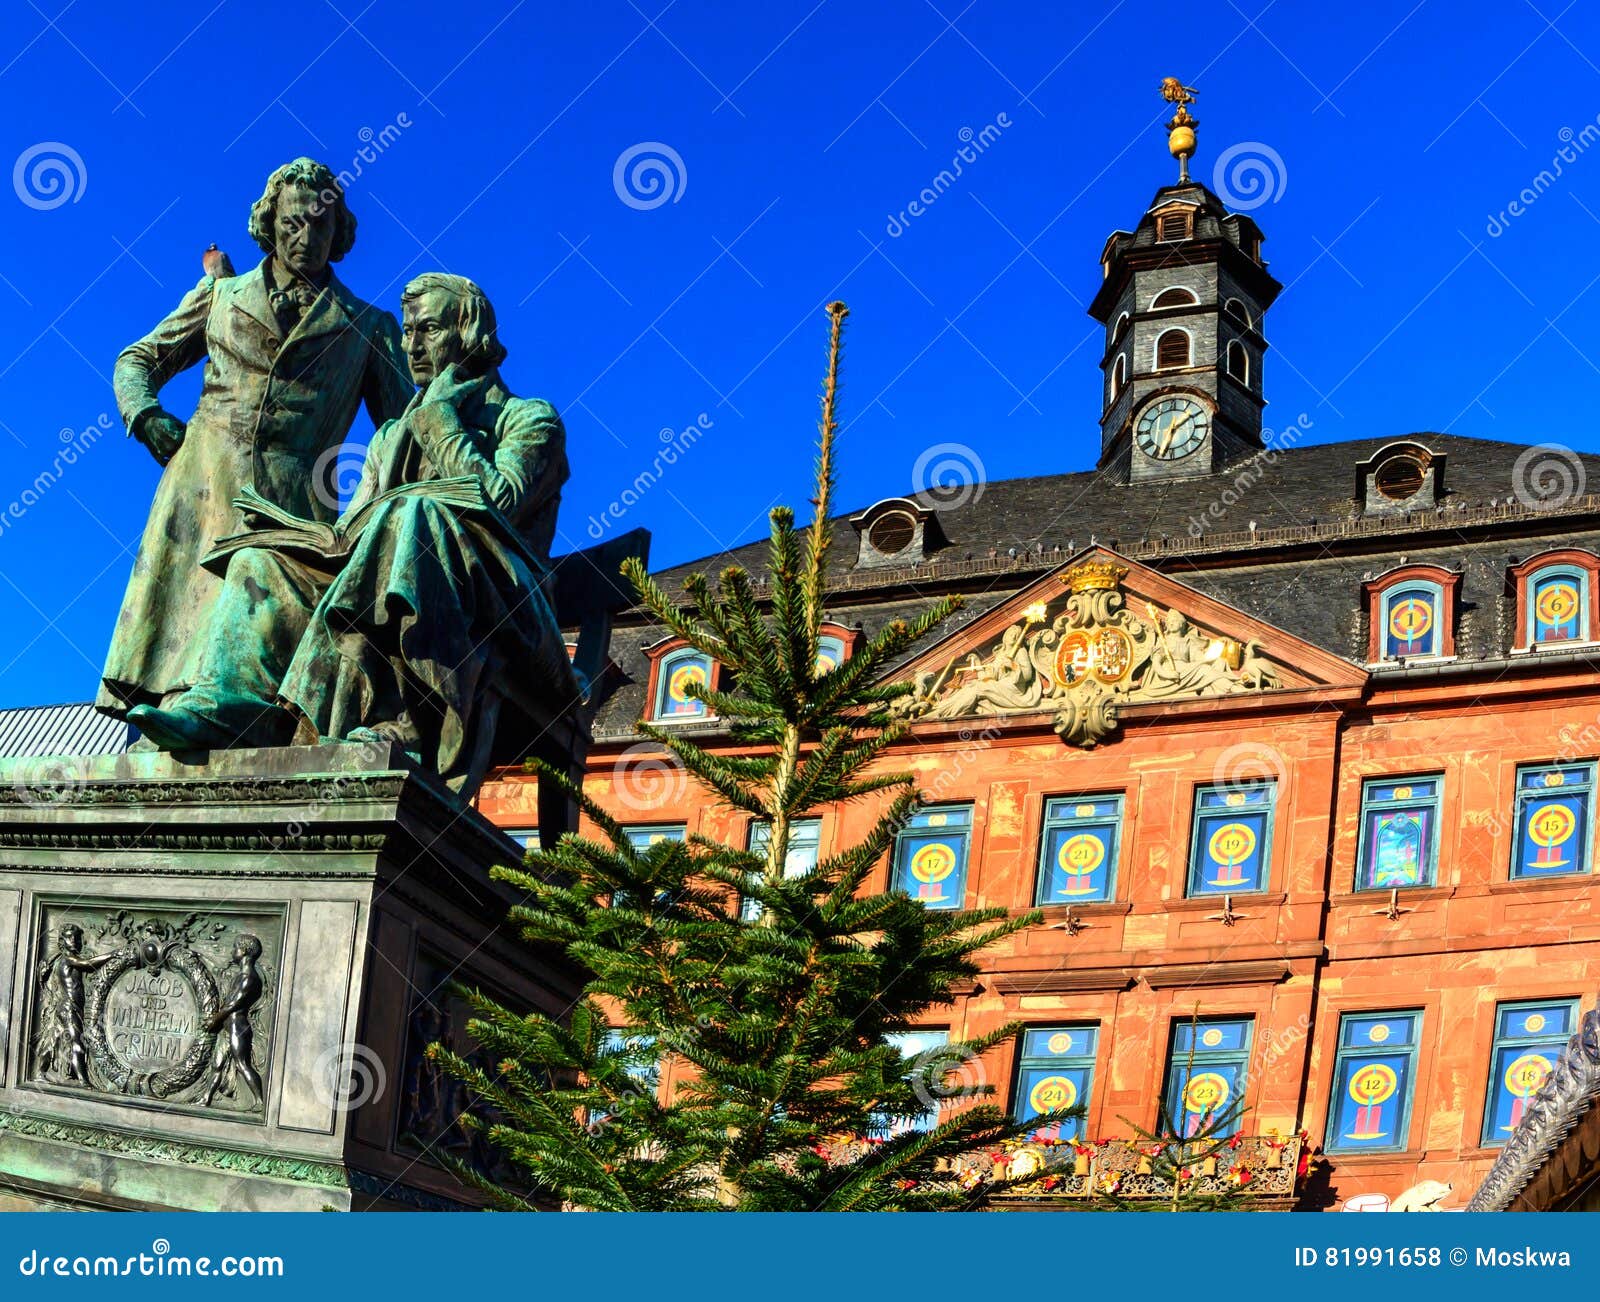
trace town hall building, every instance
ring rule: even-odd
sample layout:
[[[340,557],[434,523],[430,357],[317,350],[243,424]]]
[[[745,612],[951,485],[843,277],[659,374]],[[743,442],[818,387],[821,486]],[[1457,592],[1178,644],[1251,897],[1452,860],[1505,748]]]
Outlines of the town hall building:
[[[1382,431],[1361,440],[1302,447],[1303,424],[1267,431],[1268,318],[1278,291],[1257,225],[1186,174],[1105,245],[1091,315],[1104,327],[1100,459],[1081,471],[985,484],[969,494],[888,496],[838,519],[824,656],[844,660],[861,637],[949,592],[965,597],[964,611],[896,674],[914,686],[902,704],[912,730],[884,767],[916,773],[927,800],[880,867],[875,889],[904,889],[933,908],[1041,909],[1044,921],[985,952],[983,975],[922,1031],[925,1042],[968,1039],[1015,1020],[1027,1029],[978,1064],[1001,1104],[1025,1116],[1068,1101],[1085,1109],[1066,1135],[1084,1146],[1229,1112],[1256,1192],[1274,1207],[1377,1206],[1427,1182],[1437,1206],[1463,1207],[1489,1171],[1595,1000],[1600,942],[1594,883],[1600,712],[1600,498],[1584,491],[1600,459],[1452,434]],[[585,788],[640,839],[703,835],[741,845],[763,830],[711,800],[634,729],[640,718],[690,731],[712,749],[724,734],[686,685],[718,682],[719,667],[633,609],[616,620],[598,702]],[[854,805],[821,810],[795,834],[794,871],[864,834],[876,811]],[[532,837],[537,819],[533,778],[507,770],[483,787],[479,807],[503,827]],[[658,574],[670,592],[688,575],[736,563],[761,576],[766,546],[758,543]],[[1099,1157],[1080,1158],[1042,1199],[1063,1204],[1088,1192]]]

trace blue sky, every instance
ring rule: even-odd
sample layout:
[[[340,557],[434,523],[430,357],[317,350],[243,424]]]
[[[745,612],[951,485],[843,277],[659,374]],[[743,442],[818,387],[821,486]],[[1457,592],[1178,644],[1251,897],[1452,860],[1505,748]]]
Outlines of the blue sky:
[[[1266,3],[1028,5],[984,0],[724,4],[607,0],[576,6],[291,0],[149,5],[51,1],[13,5],[0,45],[1,163],[13,163],[13,193],[0,192],[0,616],[0,706],[91,696],[159,469],[116,422],[109,375],[117,351],[153,325],[199,276],[199,252],[216,240],[243,270],[256,261],[244,220],[270,169],[303,152],[350,170],[370,140],[349,194],[360,235],[339,273],[357,294],[393,308],[408,277],[438,267],[474,277],[497,303],[514,391],[550,398],[566,416],[572,465],[558,551],[592,542],[589,524],[657,457],[663,429],[706,431],[624,517],[654,531],[657,562],[685,561],[757,535],[770,504],[806,498],[827,300],[850,302],[841,506],[854,507],[906,490],[930,446],[962,443],[990,479],[1086,468],[1098,452],[1099,335],[1085,313],[1105,235],[1136,220],[1157,186],[1172,180],[1156,86],[1169,73],[1200,89],[1200,178],[1231,148],[1267,160],[1267,192],[1252,210],[1285,293],[1267,321],[1269,426],[1307,417],[1316,442],[1428,429],[1600,451],[1600,141],[1581,133],[1600,119],[1600,11],[1577,3]],[[671,200],[653,206],[613,184],[618,158],[645,143],[671,147]],[[985,126],[991,142],[923,215],[892,222]],[[112,428],[37,494],[64,440],[108,419]],[[66,156],[68,199],[28,187],[29,171]],[[1567,143],[1563,174],[1513,216],[1508,208]],[[168,405],[187,416],[198,388],[198,370],[169,386]]]

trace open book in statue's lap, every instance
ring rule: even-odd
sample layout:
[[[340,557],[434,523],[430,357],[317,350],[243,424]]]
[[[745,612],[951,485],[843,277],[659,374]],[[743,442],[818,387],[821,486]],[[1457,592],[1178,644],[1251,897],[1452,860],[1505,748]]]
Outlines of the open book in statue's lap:
[[[567,474],[562,423],[547,402],[514,398],[499,379],[492,311],[476,286],[457,277],[429,276],[412,283],[402,301],[412,377],[425,386],[400,418],[379,428],[368,450],[360,487],[334,525],[305,521],[241,497],[249,529],[217,543],[205,562],[227,578],[209,619],[196,684],[160,708],[138,707],[129,718],[163,750],[284,744],[296,740],[393,738],[460,790],[475,787],[487,766],[500,698],[494,676],[511,665],[520,679],[544,684],[552,700],[573,701],[582,693],[544,589],[559,493]]]

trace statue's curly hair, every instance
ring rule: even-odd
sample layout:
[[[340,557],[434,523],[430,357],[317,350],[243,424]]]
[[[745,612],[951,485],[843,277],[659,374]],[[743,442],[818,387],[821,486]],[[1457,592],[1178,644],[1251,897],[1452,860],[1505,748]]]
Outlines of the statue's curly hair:
[[[353,247],[357,223],[345,200],[343,189],[338,179],[329,167],[308,157],[300,157],[276,169],[269,177],[262,195],[251,207],[248,230],[251,237],[265,254],[274,254],[273,229],[278,197],[284,186],[292,184],[315,193],[323,204],[334,210],[335,228],[329,255],[329,262],[340,261]]]
[[[417,276],[404,287],[401,296],[402,305],[432,291],[447,293],[456,304],[458,328],[462,339],[464,360],[475,368],[486,370],[497,367],[506,359],[507,351],[500,341],[495,313],[489,300],[477,283],[458,275],[434,272]]]

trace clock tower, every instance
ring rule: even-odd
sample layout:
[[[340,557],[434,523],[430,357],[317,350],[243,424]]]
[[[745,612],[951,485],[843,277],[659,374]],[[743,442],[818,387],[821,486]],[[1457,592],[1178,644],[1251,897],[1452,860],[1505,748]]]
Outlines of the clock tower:
[[[1101,467],[1113,469],[1125,481],[1139,482],[1205,475],[1219,471],[1262,448],[1264,314],[1283,287],[1268,273],[1261,255],[1262,233],[1251,217],[1231,212],[1211,190],[1188,175],[1198,121],[1187,112],[1195,93],[1171,77],[1162,84],[1162,95],[1178,107],[1168,126],[1170,151],[1180,162],[1179,183],[1161,188],[1133,232],[1113,232],[1102,253],[1103,283],[1088,311],[1105,329]]]

